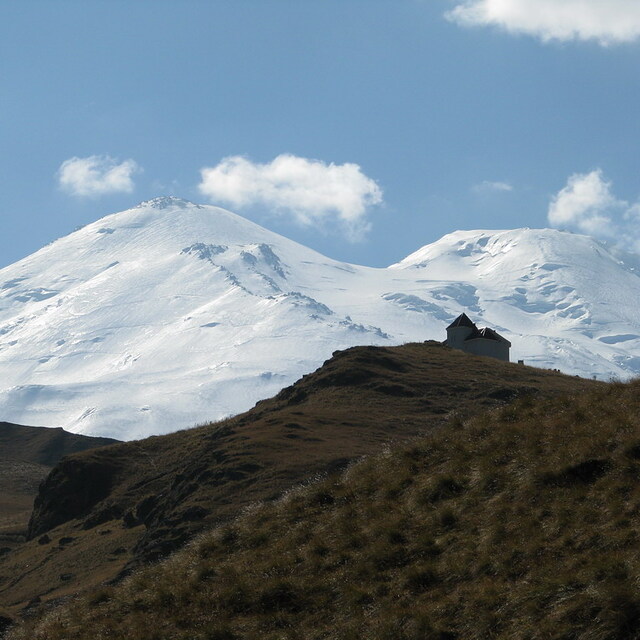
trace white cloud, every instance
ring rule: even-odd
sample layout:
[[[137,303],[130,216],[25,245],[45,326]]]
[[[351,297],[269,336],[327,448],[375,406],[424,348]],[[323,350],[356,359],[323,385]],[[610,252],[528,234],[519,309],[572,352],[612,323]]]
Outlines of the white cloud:
[[[604,46],[633,41],[640,37],[640,3],[635,0],[466,0],[446,14],[447,18],[462,25],[475,26],[496,26],[512,33],[521,33],[535,36],[545,41],[593,40]]]
[[[474,185],[473,191],[480,193],[485,192],[511,192],[515,189],[512,185],[506,182],[496,181],[486,181],[486,180],[478,184]]]
[[[134,160],[129,159],[120,163],[116,160],[107,155],[103,156],[94,155],[85,158],[73,157],[63,162],[58,171],[58,179],[60,187],[74,196],[97,196],[121,192],[129,193],[133,191],[134,185],[131,175],[142,170]]]
[[[225,158],[215,167],[201,169],[200,191],[212,201],[227,203],[237,208],[253,205],[264,205],[276,211],[290,215],[297,223],[308,226],[323,226],[330,221],[337,222],[350,239],[358,239],[370,226],[367,219],[370,207],[383,203],[383,192],[375,181],[365,175],[357,164],[349,163],[338,165],[287,154],[283,154],[266,164],[255,163],[242,156],[233,156]]]
[[[589,173],[571,175],[567,184],[551,201],[548,212],[548,221],[552,226],[567,229],[574,229],[604,239],[610,239],[620,246],[636,249],[640,246],[640,203],[632,204],[615,196],[612,192],[612,183],[606,180],[601,169],[597,169]]]

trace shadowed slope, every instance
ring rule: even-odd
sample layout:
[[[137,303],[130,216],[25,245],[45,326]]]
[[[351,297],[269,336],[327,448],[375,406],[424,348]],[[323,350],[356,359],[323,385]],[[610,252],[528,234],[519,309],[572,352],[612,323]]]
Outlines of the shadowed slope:
[[[53,428],[31,427],[0,422],[0,454],[3,459],[11,459],[49,466],[53,466],[64,456],[105,445],[116,443],[115,439],[91,437],[70,433],[60,428]]]

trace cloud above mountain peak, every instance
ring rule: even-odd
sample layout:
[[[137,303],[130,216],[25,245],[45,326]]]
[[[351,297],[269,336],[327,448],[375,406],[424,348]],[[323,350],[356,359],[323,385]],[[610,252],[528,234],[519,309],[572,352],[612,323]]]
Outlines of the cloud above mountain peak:
[[[237,208],[262,205],[291,217],[295,222],[304,226],[325,227],[328,223],[335,222],[350,240],[358,239],[370,226],[368,219],[370,208],[383,202],[383,192],[377,183],[363,173],[359,165],[353,163],[335,164],[283,153],[268,163],[256,163],[243,156],[232,156],[225,158],[215,166],[201,169],[200,192],[214,202],[227,203]]]
[[[73,157],[63,162],[58,170],[57,177],[61,188],[72,195],[83,197],[93,197],[115,193],[131,193],[134,189],[133,175],[141,171],[141,167],[132,159],[128,159],[121,162],[107,155],[93,155],[85,158]]]
[[[587,173],[570,175],[566,185],[551,200],[548,211],[548,222],[556,228],[576,230],[606,240],[610,240],[624,249],[637,251],[640,246],[640,202],[632,203],[618,197],[613,193],[611,181],[607,180],[600,168]]]

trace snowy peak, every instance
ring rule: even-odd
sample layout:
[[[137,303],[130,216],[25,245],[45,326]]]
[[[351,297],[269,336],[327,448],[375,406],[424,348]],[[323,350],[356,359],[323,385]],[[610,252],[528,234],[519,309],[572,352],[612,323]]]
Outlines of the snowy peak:
[[[461,266],[466,265],[476,268],[486,261],[497,263],[507,263],[517,268],[527,262],[531,265],[545,267],[549,270],[570,266],[575,268],[575,259],[589,263],[595,257],[608,259],[618,264],[619,262],[602,244],[590,237],[551,229],[535,229],[523,228],[514,230],[488,231],[484,230],[470,231],[458,231],[448,234],[436,242],[421,248],[390,268],[425,268],[438,261],[458,261]]]
[[[144,202],[131,209],[107,216],[52,243],[31,256],[0,272],[0,279],[4,278],[4,283],[0,283],[0,291],[10,290],[6,298],[24,302],[25,296],[30,300],[50,298],[82,282],[101,277],[109,270],[134,272],[151,268],[161,268],[169,262],[178,262],[177,257],[191,252],[193,247],[200,247],[200,253],[209,247],[211,261],[216,248],[233,246],[246,247],[246,260],[252,260],[251,247],[262,246],[261,254],[262,262],[268,261],[282,273],[283,268],[275,251],[294,253],[307,251],[312,257],[316,254],[237,215],[217,207],[197,205],[175,197],[163,197]],[[3,297],[0,292],[0,306]]]
[[[31,256],[0,271],[0,370],[4,387],[0,388],[0,416],[19,416],[18,422],[61,425],[80,433],[112,433],[126,439],[161,432],[236,413],[316,367],[337,348],[389,340],[379,327],[352,320],[342,309],[334,309],[315,283],[344,279],[344,266],[225,210],[172,198],[159,198],[103,218],[55,242]]]
[[[283,238],[242,217],[221,208],[208,205],[199,205],[175,197],[162,197],[143,202],[128,210],[107,216],[80,230],[80,232],[113,235],[119,231],[128,232],[138,240],[150,242],[159,241],[165,243],[184,242],[187,237],[202,236],[201,241],[216,236],[222,241],[237,243],[252,242],[267,237],[276,238],[282,241],[289,242]]]
[[[139,203],[136,208],[152,208],[162,210],[164,209],[179,208],[183,209],[189,207],[203,208],[202,206],[181,198],[173,196],[161,196]]]
[[[580,320],[587,326],[595,321],[603,325],[617,319],[629,322],[634,322],[635,310],[624,297],[640,285],[637,274],[599,242],[587,236],[547,229],[518,229],[511,231],[460,231],[447,235],[435,243],[425,246],[390,268],[418,270],[424,278],[472,282],[489,292],[494,302],[504,303],[528,314],[550,314],[557,319]]]
[[[368,344],[385,345],[444,338],[444,328],[464,311],[477,323],[494,327],[512,343],[512,358],[585,376],[624,377],[640,373],[640,329],[636,301],[640,293],[640,278],[604,246],[587,237],[550,230],[458,231],[422,248],[386,270],[336,262],[224,209],[164,196],[105,217],[57,241],[0,272],[0,417],[10,422],[62,426],[74,432],[128,439],[173,430],[242,411],[320,365],[336,349]]]

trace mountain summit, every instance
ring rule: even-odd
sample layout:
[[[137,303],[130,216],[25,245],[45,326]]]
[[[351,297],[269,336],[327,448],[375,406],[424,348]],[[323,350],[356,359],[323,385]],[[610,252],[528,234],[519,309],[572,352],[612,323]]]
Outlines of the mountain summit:
[[[478,323],[491,325],[513,343],[513,358],[585,376],[626,377],[640,373],[640,325],[636,302],[640,289],[638,275],[592,238],[550,230],[470,231],[452,233],[384,270],[337,262],[223,209],[164,196],[100,219],[0,271],[0,417],[11,422],[61,426],[73,432],[129,439],[167,432],[243,411],[316,367],[335,350],[354,345],[385,345],[444,338],[444,327],[463,311]]]

